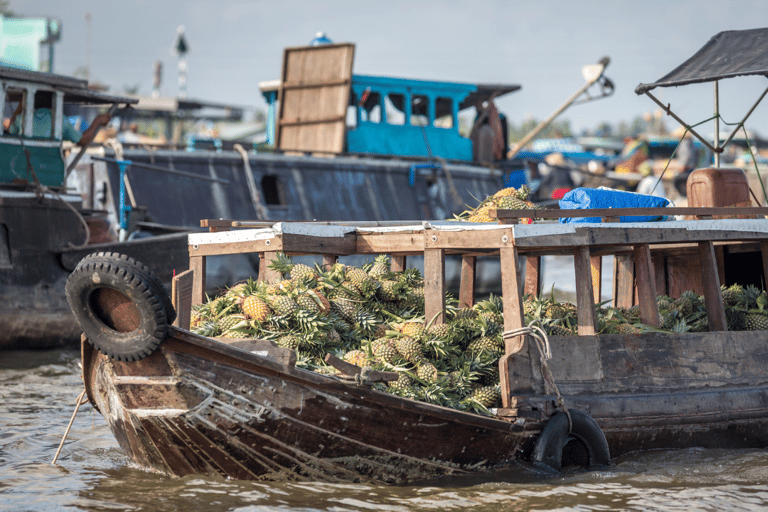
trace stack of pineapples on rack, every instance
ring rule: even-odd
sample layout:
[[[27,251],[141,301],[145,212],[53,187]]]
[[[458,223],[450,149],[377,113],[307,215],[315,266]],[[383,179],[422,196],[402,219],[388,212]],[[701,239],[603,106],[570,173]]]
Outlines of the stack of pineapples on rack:
[[[537,209],[536,205],[530,201],[530,190],[525,184],[518,188],[510,187],[504,188],[480,201],[476,208],[471,208],[455,216],[456,219],[474,222],[494,222],[489,213],[493,209]],[[531,219],[520,219],[524,223],[532,223]]]
[[[637,334],[647,332],[708,332],[708,323],[706,309],[703,297],[692,291],[685,291],[677,299],[662,295],[657,297],[660,327],[656,328],[642,323],[638,306],[627,308],[618,308],[602,303],[596,306],[597,332],[601,334]],[[768,330],[768,295],[751,284],[745,287],[737,284],[727,287],[721,287],[728,329],[730,331],[757,330]],[[547,334],[564,336],[576,334],[577,318],[575,305],[567,302],[557,302],[553,293],[546,297],[532,297],[526,294],[524,305],[526,323],[534,321],[543,327]]]
[[[502,299],[493,295],[469,308],[458,308],[456,299],[449,293],[446,297],[446,323],[439,324],[424,316],[424,282],[417,268],[392,273],[386,254],[358,268],[338,263],[326,268],[298,263],[281,254],[271,266],[285,278],[272,284],[250,280],[233,286],[220,295],[194,308],[192,326],[193,332],[212,337],[270,339],[279,346],[296,350],[298,367],[332,375],[337,371],[324,362],[325,355],[330,353],[362,368],[399,372],[399,380],[386,384],[374,384],[377,388],[397,395],[463,410],[488,413],[488,409],[500,406],[498,361],[504,351]],[[640,323],[638,308],[622,309],[600,304],[596,308],[598,332],[604,334],[629,334],[653,331],[693,332],[706,330],[706,315],[701,297],[692,292],[685,292],[680,298],[658,297],[661,330]],[[756,329],[768,330],[768,300],[764,293],[752,286],[743,288],[737,285],[722,289],[730,330]],[[547,297],[524,297],[525,323],[535,322],[550,336],[576,335],[576,306],[567,302],[559,302],[551,294]]]
[[[193,312],[192,329],[199,334],[214,337],[269,339],[279,346],[296,350],[297,366],[328,374],[337,372],[323,361],[326,354],[330,353],[362,368],[400,372],[399,380],[386,384],[375,384],[380,389],[402,396],[463,410],[487,413],[489,408],[500,406],[498,359],[503,354],[501,301],[496,296],[478,303],[471,309],[458,309],[456,299],[449,293],[446,298],[448,323],[440,324],[424,317],[424,283],[418,268],[392,273],[387,255],[381,255],[361,268],[338,263],[326,268],[295,263],[281,253],[271,267],[285,276],[280,282],[269,284],[251,280],[234,286],[218,297],[196,307]]]

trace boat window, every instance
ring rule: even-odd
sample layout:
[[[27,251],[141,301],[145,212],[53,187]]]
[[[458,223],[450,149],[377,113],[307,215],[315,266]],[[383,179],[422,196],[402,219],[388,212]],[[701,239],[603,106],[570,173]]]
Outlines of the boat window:
[[[12,265],[10,254],[10,246],[9,242],[8,229],[5,224],[0,224],[0,267],[11,267]]]
[[[386,114],[386,120],[388,124],[395,125],[405,125],[405,98],[403,94],[398,94],[392,93],[387,95],[385,102]]]
[[[362,95],[358,103],[360,114],[360,119],[362,122],[381,123],[381,97],[379,93],[367,89]]]
[[[261,180],[261,187],[265,202],[268,205],[281,205],[286,203],[284,195],[283,185],[277,176],[271,175],[264,175]]]
[[[438,97],[435,102],[436,118],[434,125],[441,128],[453,128],[454,123],[453,110],[453,102],[451,98],[443,97]]]
[[[53,138],[53,128],[52,117],[55,115],[53,109],[53,95],[51,91],[36,91],[34,97],[33,132],[33,137],[46,138]]]
[[[22,109],[24,93],[22,89],[6,89],[6,101],[3,109],[4,133],[11,133],[15,134],[19,133],[19,129],[23,115]],[[11,126],[16,126],[16,129],[11,129]]]
[[[414,126],[429,126],[429,101],[427,95],[413,95],[412,99],[411,118],[411,124]]]

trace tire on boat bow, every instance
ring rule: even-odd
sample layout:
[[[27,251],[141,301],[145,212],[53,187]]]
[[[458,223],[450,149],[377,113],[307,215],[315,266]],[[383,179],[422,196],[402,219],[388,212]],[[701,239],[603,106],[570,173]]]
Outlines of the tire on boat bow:
[[[148,268],[132,258],[115,253],[97,253],[85,256],[68,278],[65,289],[68,302],[77,321],[91,343],[100,351],[109,357],[122,361],[134,361],[146,357],[154,352],[167,334],[168,326],[175,314],[165,288]]]
[[[534,464],[542,464],[559,471],[564,466],[575,465],[584,467],[601,466],[607,466],[611,463],[608,444],[604,434],[594,419],[584,412],[570,408],[567,415],[565,412],[559,412],[550,419],[535,442],[531,460]]]

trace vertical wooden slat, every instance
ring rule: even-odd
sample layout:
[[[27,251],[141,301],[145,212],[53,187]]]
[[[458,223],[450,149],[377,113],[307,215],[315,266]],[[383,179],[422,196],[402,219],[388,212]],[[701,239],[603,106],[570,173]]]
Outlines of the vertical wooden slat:
[[[390,267],[392,272],[400,272],[405,270],[406,264],[406,255],[391,255],[391,263]]]
[[[576,247],[574,251],[574,261],[577,302],[577,309],[578,335],[595,335],[596,316],[590,264],[590,255],[588,247]]]
[[[602,278],[602,256],[598,255],[590,255],[590,269],[592,277],[593,289],[593,294],[597,302],[599,302],[601,298],[602,294],[601,284]]]
[[[510,247],[501,247],[500,256],[502,287],[502,294],[504,317],[504,330],[508,331],[520,328],[524,326],[523,304],[521,295],[518,252],[515,246]],[[511,394],[510,371],[509,366],[515,354],[523,348],[525,336],[518,336],[513,338],[505,338],[505,354],[500,359],[499,364],[502,404],[506,408],[514,407],[516,401]]]
[[[424,254],[424,277],[425,299],[425,322],[431,322],[436,325],[445,323],[445,296],[446,292],[445,275],[445,249],[425,249]]]
[[[634,247],[633,253],[635,273],[638,292],[640,312],[640,316],[643,323],[656,327],[660,327],[655,279],[651,258],[650,249],[648,244],[643,244]]]
[[[462,256],[460,285],[459,296],[459,308],[470,308],[474,305],[475,291],[476,256],[464,256]]]
[[[323,264],[322,262],[323,269],[330,269],[338,260],[338,256],[336,255],[323,255]]]
[[[524,293],[529,294],[534,297],[538,297],[541,287],[541,269],[542,261],[540,256],[526,256],[526,267],[525,278]]]
[[[634,290],[634,263],[633,256],[628,254],[614,256],[614,268],[613,293],[614,307],[621,308],[629,308],[633,306]]]
[[[206,280],[206,256],[190,256],[189,269],[193,271],[194,280],[193,278],[192,299],[192,305],[202,304],[204,299]]]
[[[264,252],[260,252],[259,255],[259,270],[257,278],[257,281],[264,281],[265,275],[266,274],[260,270],[266,268],[266,264],[265,256]]]
[[[190,330],[192,298],[194,282],[194,270],[187,270],[173,277],[172,284],[172,303],[177,314],[176,318],[173,325],[186,330]]]
[[[720,287],[720,283],[714,251],[714,244],[710,241],[698,242],[699,256],[702,269],[702,280],[704,292],[704,296],[709,326],[709,331],[723,331],[727,330],[727,325],[722,295]]]

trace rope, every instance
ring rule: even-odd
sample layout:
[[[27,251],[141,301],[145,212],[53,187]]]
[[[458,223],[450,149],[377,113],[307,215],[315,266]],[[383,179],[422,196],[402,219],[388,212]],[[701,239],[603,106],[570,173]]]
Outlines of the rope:
[[[62,449],[65,441],[70,431],[76,416],[79,410],[80,406],[88,401],[88,399],[84,397],[86,393],[85,388],[83,390],[76,400],[76,404],[75,409],[64,434],[59,446],[53,459],[52,464],[55,465]]]
[[[81,249],[86,247],[90,239],[90,229],[84,217],[70,203],[66,201],[56,192],[41,183],[38,178],[31,162],[31,157],[29,149],[25,146],[23,138],[19,133],[19,138],[20,144],[25,156],[28,169],[32,176],[35,183],[35,193],[38,199],[43,198],[47,192],[52,195],[66,206],[73,211],[83,226],[85,231],[86,236],[84,242],[80,245],[75,245],[71,242],[68,242],[68,246],[77,249]]]
[[[662,180],[671,162],[674,158],[678,148],[683,139],[685,138],[689,130],[699,125],[710,121],[718,117],[718,115],[714,115],[708,119],[702,121],[693,125],[684,125],[685,129],[678,143],[669,159],[668,159],[664,169],[656,183],[651,191],[651,196],[659,184]]]
[[[534,320],[528,326],[504,332],[502,336],[504,340],[527,334],[535,340],[535,345],[539,352],[540,356],[541,370],[547,394],[555,394],[557,398],[556,403],[558,408],[562,410],[567,416],[569,423],[569,433],[572,431],[573,425],[572,419],[565,402],[565,400],[560,393],[547,362],[551,357],[551,349],[546,332],[538,325],[533,325],[538,321]]]
[[[358,385],[370,385],[370,382],[368,381],[368,377],[372,369],[370,366],[366,366],[361,369],[360,373],[355,375],[355,383]]]

